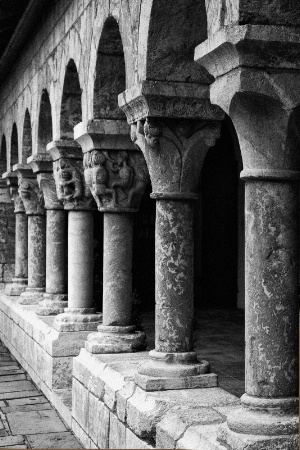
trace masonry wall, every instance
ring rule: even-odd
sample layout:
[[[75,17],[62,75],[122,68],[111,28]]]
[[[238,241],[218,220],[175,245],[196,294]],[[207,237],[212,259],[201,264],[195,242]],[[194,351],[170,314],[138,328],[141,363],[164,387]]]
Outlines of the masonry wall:
[[[4,288],[6,283],[10,282],[13,278],[14,274],[15,236],[15,222],[14,207],[9,195],[8,188],[0,189],[0,288]]]

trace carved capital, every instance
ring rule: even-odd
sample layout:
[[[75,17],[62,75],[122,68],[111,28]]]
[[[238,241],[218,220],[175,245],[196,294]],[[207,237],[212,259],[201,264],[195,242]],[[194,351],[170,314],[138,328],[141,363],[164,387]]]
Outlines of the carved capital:
[[[54,178],[56,187],[56,192],[58,201],[62,202],[65,210],[89,210],[95,208],[93,196],[92,196],[89,185],[86,181],[86,178],[83,169],[82,160],[74,159],[61,158],[54,162],[53,167]]]
[[[53,173],[39,173],[37,176],[37,180],[41,191],[43,192],[45,207],[47,210],[51,210],[64,209],[63,202],[58,199],[57,195],[56,184],[54,178]]]
[[[147,166],[142,153],[138,151],[101,151],[96,150],[84,154],[84,161],[85,179],[96,202],[99,211],[104,212],[133,212],[138,210],[140,202],[148,182],[149,182],[149,176]]]
[[[184,119],[220,120],[224,119],[224,113],[219,106],[212,105],[208,97],[207,86],[204,86],[191,83],[170,83],[147,81],[143,81],[119,95],[119,106],[126,115],[128,123],[131,124],[149,117],[153,118]]]
[[[43,193],[39,188],[38,183],[36,179],[32,177],[26,177],[21,175],[19,176],[18,189],[19,194],[24,205],[25,209],[27,215],[45,215],[44,200]]]
[[[11,197],[14,203],[14,213],[25,213],[25,208],[23,202],[21,198],[18,190],[18,186],[12,186],[11,185],[10,190]]]
[[[170,197],[183,198],[185,194],[187,198],[195,198],[191,194],[196,190],[203,162],[209,148],[213,146],[220,135],[221,122],[217,121],[173,120],[174,119],[156,120],[151,118],[144,121],[139,121],[136,125],[132,125],[132,129],[131,136],[135,143],[143,152],[149,171],[155,198]]]

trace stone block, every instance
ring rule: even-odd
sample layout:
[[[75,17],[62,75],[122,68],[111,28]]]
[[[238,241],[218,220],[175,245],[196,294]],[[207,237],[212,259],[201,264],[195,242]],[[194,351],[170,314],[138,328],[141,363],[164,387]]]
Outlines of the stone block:
[[[74,418],[72,418],[72,430],[77,438],[83,446],[85,448],[89,448],[90,444],[90,439],[89,437],[80,426]]]
[[[176,443],[182,436],[190,425],[200,424],[204,425],[218,423],[222,423],[224,419],[222,415],[208,407],[187,406],[183,405],[181,406],[177,406],[170,409],[156,427],[156,446],[159,448],[176,448]]]
[[[82,429],[87,431],[89,427],[89,393],[85,386],[84,386],[73,377],[72,394],[72,415],[75,420]]]
[[[195,449],[216,450],[225,450],[224,446],[219,442],[217,440],[214,436],[217,436],[217,425],[204,425],[200,426],[193,426],[189,427],[183,435],[178,441],[175,448],[178,449],[182,449],[191,450]]]
[[[25,444],[25,440],[23,436],[21,435],[15,435],[17,436],[12,436],[0,437],[0,447],[10,447],[18,445],[22,445]],[[19,446],[18,448],[20,448]]]
[[[169,407],[167,402],[162,400],[158,400],[141,389],[137,387],[134,393],[127,401],[127,424],[137,436],[144,438],[155,438],[155,429],[156,425],[161,419],[168,409]]]
[[[126,382],[124,376],[107,366],[102,372],[101,377],[105,384],[104,387],[104,403],[114,412],[116,408],[116,393],[120,390],[125,386]]]
[[[116,410],[118,418],[123,422],[126,422],[127,414],[127,403],[128,399],[132,396],[136,387],[136,384],[132,381],[128,381],[123,388],[116,393],[117,404],[116,405]]]
[[[150,446],[146,443],[146,442],[139,438],[128,428],[126,428],[126,444],[125,448],[128,449],[145,449],[154,448]]]
[[[73,376],[85,386],[91,392],[99,399],[103,399],[104,393],[104,382],[101,377],[102,372],[107,365],[100,360],[99,356],[90,354],[84,349],[82,349],[79,355],[73,359]]]
[[[112,413],[110,413],[110,417],[109,438],[109,448],[112,449],[119,449],[126,448],[126,428],[124,424],[118,420],[118,418]]]

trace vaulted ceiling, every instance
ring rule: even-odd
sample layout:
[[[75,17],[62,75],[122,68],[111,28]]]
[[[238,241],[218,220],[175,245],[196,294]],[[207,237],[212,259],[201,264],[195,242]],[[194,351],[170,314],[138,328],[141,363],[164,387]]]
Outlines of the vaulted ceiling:
[[[30,0],[0,0],[0,59],[15,29],[27,6]]]

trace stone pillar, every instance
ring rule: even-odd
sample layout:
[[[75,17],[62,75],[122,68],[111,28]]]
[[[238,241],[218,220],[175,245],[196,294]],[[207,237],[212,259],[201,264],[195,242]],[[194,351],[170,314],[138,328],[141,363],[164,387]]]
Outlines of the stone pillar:
[[[143,82],[119,96],[119,104],[127,116],[128,122],[132,124],[132,139],[143,152],[149,171],[154,192],[150,196],[156,200],[156,299],[155,350],[150,351],[150,360],[138,367],[135,379],[140,386],[147,390],[181,389],[186,388],[217,386],[217,375],[209,373],[209,362],[199,360],[193,348],[193,331],[192,327],[194,294],[193,289],[194,244],[193,235],[193,201],[197,198],[196,191],[203,161],[209,147],[214,145],[220,131],[220,122],[223,118],[223,113],[219,108],[211,105],[203,90],[196,85],[179,83],[161,83]]]
[[[42,297],[45,291],[46,271],[46,222],[43,195],[39,189],[37,181],[31,170],[21,165],[15,165],[14,168],[18,176],[18,181],[19,187],[18,191],[24,206],[28,219],[28,286],[25,291],[20,294],[20,303],[24,305],[36,304]]]
[[[246,393],[241,397],[242,407],[229,415],[227,425],[232,432],[227,439],[235,445],[239,434],[268,436],[270,440],[268,448],[294,448],[298,431],[298,338],[298,282],[299,266],[298,231],[299,189],[298,184],[300,173],[286,170],[244,170],[240,175],[246,182],[245,198],[246,232],[246,266],[245,270],[246,294],[245,366],[246,370],[245,387]]]
[[[83,175],[81,148],[74,142],[68,141],[64,142],[56,141],[48,144],[47,148],[53,159],[53,167],[57,198],[63,205],[65,212],[68,211],[68,307],[61,313],[56,316],[53,326],[58,331],[80,331],[95,330],[101,319],[101,315],[96,313],[93,303],[93,213],[95,207],[93,197]],[[62,236],[57,228],[56,233],[59,241]],[[63,262],[63,254],[60,252],[59,262]]]
[[[77,125],[74,130],[75,138],[82,146],[84,157],[85,178],[89,184],[92,193],[98,206],[98,210],[104,213],[104,244],[103,275],[103,324],[98,326],[98,332],[89,334],[86,344],[86,349],[92,353],[111,353],[132,352],[146,349],[146,334],[136,330],[132,322],[132,249],[133,213],[137,212],[140,202],[149,179],[148,171],[142,153],[135,148],[130,140],[128,132],[128,126],[125,121],[94,120],[88,124],[86,129],[83,124]]]
[[[14,202],[15,222],[15,276],[12,280],[12,284],[6,284],[5,293],[10,296],[20,296],[21,293],[24,292],[28,284],[28,220],[23,203],[18,192],[17,183],[17,174],[11,173],[7,178],[7,183],[10,188],[11,195]]]
[[[39,187],[43,194],[46,212],[46,290],[36,312],[39,315],[56,315],[63,312],[67,305],[67,214],[64,210],[62,201],[58,200],[56,191],[56,187],[53,175],[53,161],[49,154],[42,153],[28,157],[28,162],[37,178]]]

